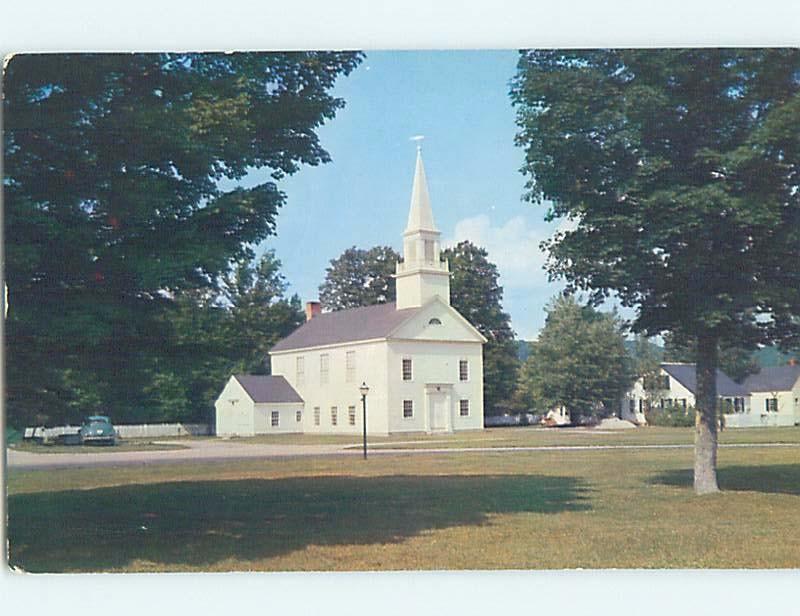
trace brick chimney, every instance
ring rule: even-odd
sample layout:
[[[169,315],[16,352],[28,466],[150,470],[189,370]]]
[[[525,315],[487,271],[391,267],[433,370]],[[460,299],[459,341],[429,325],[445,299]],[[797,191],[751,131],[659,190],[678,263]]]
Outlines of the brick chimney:
[[[321,315],[321,306],[320,302],[316,301],[310,301],[306,302],[305,309],[306,320],[307,322],[316,316]]]

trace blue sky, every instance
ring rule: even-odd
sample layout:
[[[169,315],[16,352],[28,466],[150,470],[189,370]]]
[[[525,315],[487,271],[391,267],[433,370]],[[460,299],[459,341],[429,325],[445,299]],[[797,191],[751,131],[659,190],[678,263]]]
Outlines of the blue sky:
[[[259,248],[274,248],[292,288],[304,301],[317,298],[327,263],[352,245],[365,248],[386,243],[399,251],[409,205],[415,157],[414,135],[424,134],[423,155],[435,219],[446,243],[468,239],[488,250],[490,259],[498,265],[505,294],[504,309],[511,314],[513,327],[520,337],[532,339],[544,323],[543,305],[562,287],[560,283],[548,283],[542,268],[544,257],[538,249],[539,242],[549,236],[557,225],[543,222],[545,207],[523,203],[524,179],[520,171],[524,151],[514,146],[515,116],[508,94],[517,59],[517,51],[403,51],[397,52],[370,52],[357,70],[337,83],[335,94],[344,98],[347,106],[318,132],[333,162],[317,167],[305,167],[279,184],[289,197],[277,220],[277,233]],[[255,175],[249,181],[262,179]]]

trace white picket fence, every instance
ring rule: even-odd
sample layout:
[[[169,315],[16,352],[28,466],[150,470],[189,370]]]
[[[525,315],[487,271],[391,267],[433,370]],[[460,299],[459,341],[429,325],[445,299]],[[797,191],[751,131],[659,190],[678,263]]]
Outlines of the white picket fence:
[[[210,434],[209,424],[191,423],[161,423],[157,424],[114,425],[117,435],[121,438],[145,438],[191,436],[202,436]],[[54,441],[61,437],[69,435],[77,435],[80,426],[60,426],[51,428],[37,427],[27,427],[24,432],[24,438],[48,441]]]
[[[147,438],[160,437],[191,436],[201,436],[210,435],[209,424],[191,423],[160,423],[158,424],[115,425],[118,435],[122,438]]]

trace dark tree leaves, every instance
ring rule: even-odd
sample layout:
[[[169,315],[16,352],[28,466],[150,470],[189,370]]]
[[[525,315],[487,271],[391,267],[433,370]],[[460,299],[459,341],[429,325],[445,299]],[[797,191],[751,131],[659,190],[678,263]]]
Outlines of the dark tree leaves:
[[[333,311],[377,304],[393,302],[395,298],[395,283],[392,277],[395,272],[400,255],[388,246],[376,246],[367,250],[357,248],[354,246],[344,251],[339,257],[331,260],[330,265],[326,270],[325,280],[319,287],[320,301],[324,309]]]

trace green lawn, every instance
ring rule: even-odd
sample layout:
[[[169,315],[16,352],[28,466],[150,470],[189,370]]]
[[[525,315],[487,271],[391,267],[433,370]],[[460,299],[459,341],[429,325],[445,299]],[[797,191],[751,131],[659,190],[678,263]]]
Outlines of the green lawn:
[[[722,448],[719,453],[721,494],[699,498],[691,493],[691,450],[619,450],[375,455],[365,462],[357,457],[321,457],[152,466],[8,472],[10,562],[27,571],[343,570],[410,569],[757,567],[800,567],[800,448]],[[757,438],[797,442],[797,430],[725,432],[723,439]],[[684,433],[654,430],[650,433],[654,442]]]
[[[183,444],[155,442],[144,439],[126,439],[119,441],[113,446],[103,444],[91,445],[76,445],[40,444],[28,441],[20,441],[10,446],[15,450],[28,452],[49,454],[58,453],[104,453],[124,451],[151,451],[185,449]]]
[[[615,431],[583,428],[500,427],[450,434],[435,434],[413,433],[384,436],[368,436],[369,447],[379,448],[412,448],[512,447],[578,445],[594,445],[693,444],[694,429],[653,427]],[[724,444],[743,443],[800,443],[800,427],[773,428],[729,429],[720,433],[720,442]],[[339,444],[360,447],[361,435],[279,434],[237,438],[230,441],[246,444],[296,444],[300,445]]]

